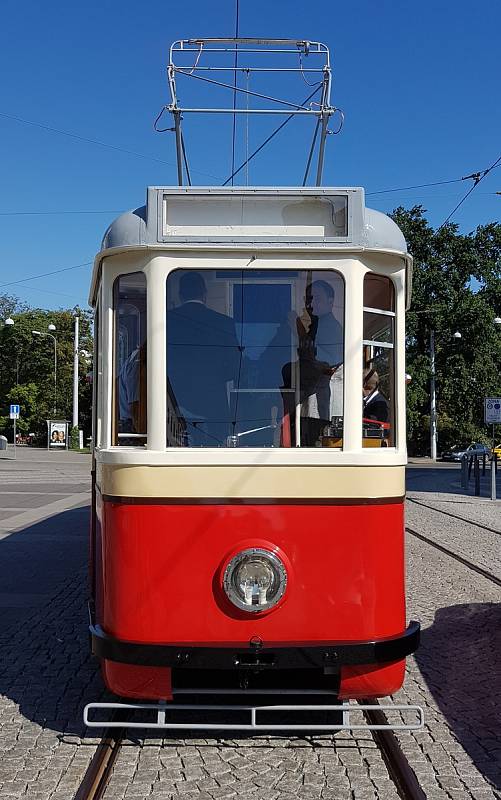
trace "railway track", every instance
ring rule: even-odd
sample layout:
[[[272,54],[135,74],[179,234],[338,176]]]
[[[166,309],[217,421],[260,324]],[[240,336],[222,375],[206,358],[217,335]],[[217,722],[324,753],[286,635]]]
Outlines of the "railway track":
[[[492,573],[482,568],[460,555],[438,543],[426,536],[411,528],[406,526],[406,531],[416,538],[426,543],[460,563],[498,586],[501,586],[501,579]]]
[[[106,732],[102,738],[96,750],[86,771],[82,781],[74,797],[74,800],[100,800],[103,796],[112,774],[113,767],[116,762],[124,736],[124,731],[115,729]]]
[[[452,512],[437,508],[429,505],[420,500],[417,500],[413,498],[407,497],[406,500],[414,504],[435,512],[466,523],[496,535],[501,535],[501,531],[483,524],[461,516]]]
[[[94,754],[73,800],[101,800],[111,779],[114,766],[118,757],[125,734],[125,729],[109,729],[103,736]],[[401,749],[395,734],[390,730],[372,730],[371,733],[384,761],[390,778],[394,783],[401,800],[426,800],[426,795],[421,787],[411,766]],[[364,713],[369,724],[383,726],[387,724],[387,718],[382,710],[368,710]]]
[[[372,735],[380,751],[387,768],[389,776],[395,785],[398,793],[402,800],[426,800],[426,795],[421,787],[415,774],[409,762],[401,749],[395,734],[390,730],[372,730]],[[374,710],[364,712],[369,724],[378,725],[384,725],[387,721],[383,711]]]

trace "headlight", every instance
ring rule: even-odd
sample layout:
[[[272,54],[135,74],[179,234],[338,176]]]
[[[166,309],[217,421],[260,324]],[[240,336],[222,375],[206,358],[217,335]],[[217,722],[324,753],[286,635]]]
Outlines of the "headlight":
[[[285,592],[287,581],[287,572],[280,558],[270,551],[259,548],[243,550],[231,560],[226,568],[224,575],[224,589],[231,602],[240,609],[251,612],[257,612],[269,609],[276,605]]]

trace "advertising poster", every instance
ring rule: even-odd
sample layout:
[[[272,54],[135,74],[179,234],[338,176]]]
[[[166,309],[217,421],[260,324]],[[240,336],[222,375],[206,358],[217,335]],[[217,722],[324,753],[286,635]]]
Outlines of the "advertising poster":
[[[48,420],[48,434],[49,438],[48,445],[49,449],[67,449],[67,439],[68,423],[64,421],[60,421]]]

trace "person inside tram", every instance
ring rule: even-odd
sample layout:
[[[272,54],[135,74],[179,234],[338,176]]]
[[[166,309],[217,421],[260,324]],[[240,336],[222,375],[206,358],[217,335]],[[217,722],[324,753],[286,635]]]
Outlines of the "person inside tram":
[[[180,305],[168,311],[167,320],[168,350],[168,374],[175,402],[188,427],[188,446],[224,447],[229,433],[230,414],[228,382],[237,382],[241,358],[241,354],[233,319],[208,307],[206,283],[202,275],[194,271],[185,271],[181,276],[179,282]]]
[[[282,370],[284,387],[292,386],[292,374],[294,369],[299,368],[300,399],[301,409],[301,446],[311,447],[319,444],[322,432],[334,416],[341,417],[343,412],[343,328],[333,313],[335,294],[334,288],[325,280],[316,280],[307,288],[304,314],[291,320],[297,332],[299,361],[294,364],[285,364]],[[293,425],[295,415],[292,406],[292,397],[284,394],[284,402],[291,406],[287,410]]]
[[[363,385],[362,389],[363,399],[363,416],[364,420],[372,420],[380,422],[388,422],[389,416],[389,404],[387,398],[379,391],[379,376],[375,369],[371,368],[366,368],[363,372]]]
[[[119,433],[127,433],[146,434],[146,342],[132,351],[123,363],[119,373],[118,386],[119,414]]]

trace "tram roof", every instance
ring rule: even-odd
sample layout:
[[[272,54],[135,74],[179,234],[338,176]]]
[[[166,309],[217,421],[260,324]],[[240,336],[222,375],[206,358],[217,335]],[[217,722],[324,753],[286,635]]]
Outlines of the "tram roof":
[[[393,220],[381,212],[366,207],[364,189],[359,187],[182,187],[154,186],[147,189],[147,204],[123,214],[113,221],[104,234],[101,249],[95,260],[90,299],[93,304],[99,267],[104,256],[126,251],[216,249],[249,250],[300,250],[304,248],[322,250],[383,252],[407,256],[406,242],[401,231]]]

